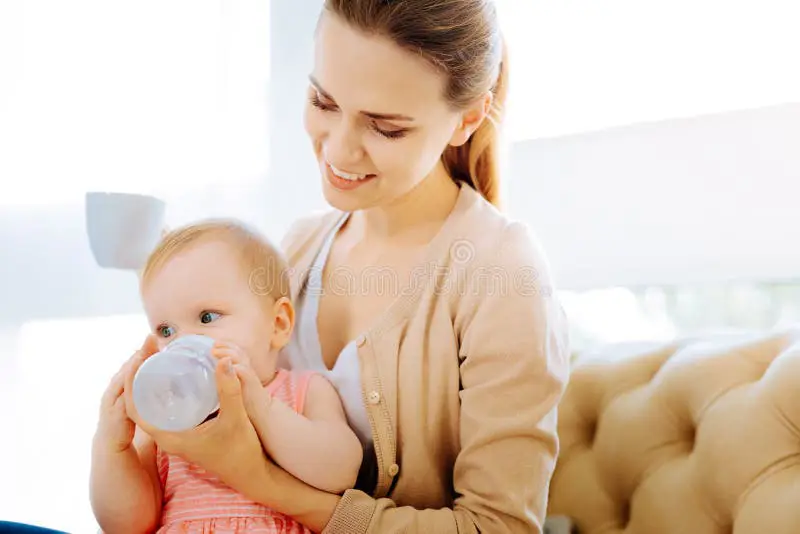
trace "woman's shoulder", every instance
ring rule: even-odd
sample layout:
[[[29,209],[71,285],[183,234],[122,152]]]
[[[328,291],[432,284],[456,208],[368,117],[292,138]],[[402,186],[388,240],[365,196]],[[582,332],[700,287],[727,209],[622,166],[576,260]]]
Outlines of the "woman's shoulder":
[[[456,231],[450,244],[450,253],[454,261],[459,261],[459,254],[469,260],[469,264],[474,268],[515,269],[535,268],[539,275],[549,278],[550,266],[539,237],[527,221],[509,216],[481,198],[474,198],[455,223]]]
[[[295,258],[312,243],[319,239],[338,222],[343,213],[337,209],[327,208],[329,209],[316,210],[297,219],[291,224],[281,240],[280,245],[282,250],[292,264]]]
[[[455,264],[458,276],[463,278],[457,286],[453,323],[465,354],[481,352],[501,330],[509,353],[539,354],[539,346],[545,339],[550,350],[546,356],[554,359],[554,368],[564,369],[569,343],[568,321],[558,295],[557,284],[541,241],[529,222],[512,217],[480,199],[473,202],[456,222],[460,234],[452,243],[450,263]],[[466,247],[466,251],[458,251],[456,247]]]

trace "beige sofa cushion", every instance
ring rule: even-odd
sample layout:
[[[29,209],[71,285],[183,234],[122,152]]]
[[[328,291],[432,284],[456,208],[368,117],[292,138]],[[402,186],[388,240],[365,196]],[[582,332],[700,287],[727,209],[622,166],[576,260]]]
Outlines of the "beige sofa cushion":
[[[607,355],[577,364],[560,408],[559,429],[561,452],[551,487],[549,514],[571,516],[582,534],[800,534],[800,329],[737,340],[690,340],[621,356]]]

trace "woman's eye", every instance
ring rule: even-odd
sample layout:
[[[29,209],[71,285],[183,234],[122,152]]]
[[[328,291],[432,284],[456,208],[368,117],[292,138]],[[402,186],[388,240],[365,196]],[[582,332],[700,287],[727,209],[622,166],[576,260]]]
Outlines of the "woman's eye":
[[[370,125],[374,131],[380,135],[386,138],[391,139],[398,139],[404,137],[407,133],[407,129],[388,130],[383,128],[381,128],[374,124]]]
[[[220,314],[213,312],[205,311],[200,315],[200,319],[203,324],[207,324],[212,322],[219,318]]]
[[[335,111],[336,107],[334,104],[323,101],[319,93],[315,92],[310,96],[309,100],[312,105],[317,108],[323,111]]]
[[[174,331],[172,327],[165,325],[163,325],[158,328],[158,332],[161,337],[167,338],[174,334]]]

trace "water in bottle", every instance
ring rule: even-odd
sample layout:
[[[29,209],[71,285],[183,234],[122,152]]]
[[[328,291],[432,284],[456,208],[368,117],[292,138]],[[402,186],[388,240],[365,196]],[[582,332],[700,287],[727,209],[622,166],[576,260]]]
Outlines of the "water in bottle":
[[[138,370],[133,382],[133,397],[136,408],[141,417],[154,427],[167,431],[183,431],[199,425],[218,409],[219,403],[215,378],[216,361],[210,353],[215,340],[208,337],[199,335],[185,335],[167,345],[164,349],[145,360]]]

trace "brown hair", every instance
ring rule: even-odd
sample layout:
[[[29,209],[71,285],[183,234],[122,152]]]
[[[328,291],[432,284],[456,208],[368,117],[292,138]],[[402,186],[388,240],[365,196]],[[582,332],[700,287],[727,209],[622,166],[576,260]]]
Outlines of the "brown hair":
[[[208,219],[175,229],[165,234],[150,255],[140,275],[142,286],[171,259],[181,252],[196,244],[217,240],[231,245],[238,255],[250,288],[256,295],[276,300],[290,295],[289,268],[281,252],[269,241],[255,230],[238,221],[231,219]]]
[[[325,0],[325,9],[360,30],[386,36],[402,47],[423,57],[447,76],[445,97],[455,108],[464,108],[490,89],[493,94],[493,102],[487,118],[463,146],[448,146],[441,157],[445,167],[454,180],[467,183],[493,204],[499,205],[499,126],[502,119],[508,81],[507,57],[493,0]]]

